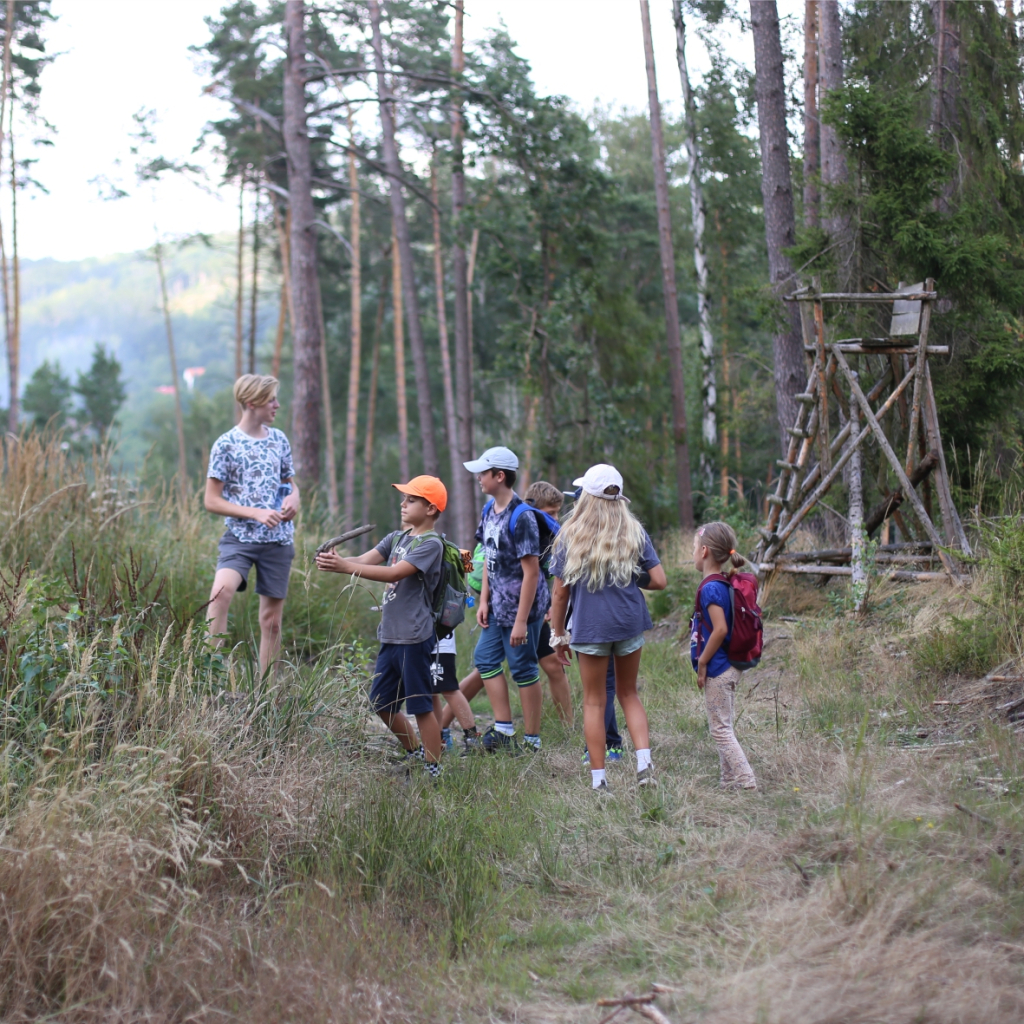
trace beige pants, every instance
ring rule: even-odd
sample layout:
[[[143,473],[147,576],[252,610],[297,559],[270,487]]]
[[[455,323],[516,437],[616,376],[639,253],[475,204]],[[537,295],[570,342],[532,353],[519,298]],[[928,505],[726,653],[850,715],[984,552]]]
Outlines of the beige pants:
[[[741,673],[738,669],[730,667],[727,671],[717,677],[707,676],[704,692],[710,732],[718,751],[720,762],[720,787],[726,789],[756,789],[756,780],[745,754],[736,738],[733,727],[735,689]]]

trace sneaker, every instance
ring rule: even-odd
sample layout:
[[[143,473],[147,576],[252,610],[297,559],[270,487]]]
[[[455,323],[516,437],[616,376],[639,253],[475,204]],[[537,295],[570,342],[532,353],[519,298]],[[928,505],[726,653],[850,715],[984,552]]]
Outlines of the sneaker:
[[[596,794],[608,794],[610,791],[606,780],[602,780],[597,787],[592,787],[592,792]]]
[[[589,750],[585,747],[582,754],[581,762],[584,767],[590,766],[590,759]]]
[[[521,754],[522,750],[514,734],[510,736],[499,732],[491,725],[479,740],[483,750],[492,753],[502,751],[515,755]]]
[[[523,749],[532,752],[538,752],[541,748],[541,742],[539,738],[533,739],[524,736],[523,745]]]
[[[606,755],[606,762],[622,762],[624,755],[622,748],[617,746],[607,748]]]
[[[653,766],[649,766],[637,772],[637,783],[639,787],[644,787],[657,788],[657,783],[653,771]]]
[[[445,728],[441,730],[442,745],[445,750],[450,751],[454,748],[454,742],[452,737],[450,728]]]
[[[477,734],[469,735],[464,734],[463,741],[463,746],[459,756],[464,757],[480,751],[482,747],[481,737]]]

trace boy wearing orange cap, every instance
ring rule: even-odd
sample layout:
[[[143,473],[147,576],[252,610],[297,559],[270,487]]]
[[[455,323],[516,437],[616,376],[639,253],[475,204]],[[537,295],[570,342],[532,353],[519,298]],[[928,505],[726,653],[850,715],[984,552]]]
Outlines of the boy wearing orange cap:
[[[391,532],[374,548],[356,558],[345,558],[332,551],[319,554],[316,561],[319,570],[343,573],[386,584],[381,607],[382,615],[378,633],[380,645],[370,697],[374,710],[397,737],[406,751],[407,769],[416,759],[424,759],[428,774],[438,776],[442,734],[433,710],[431,659],[437,641],[430,600],[440,580],[443,544],[434,527],[447,502],[447,490],[439,478],[423,475],[395,488],[403,494],[401,505],[402,529]],[[404,699],[407,711],[415,716],[423,746],[417,745],[411,724],[400,708]]]

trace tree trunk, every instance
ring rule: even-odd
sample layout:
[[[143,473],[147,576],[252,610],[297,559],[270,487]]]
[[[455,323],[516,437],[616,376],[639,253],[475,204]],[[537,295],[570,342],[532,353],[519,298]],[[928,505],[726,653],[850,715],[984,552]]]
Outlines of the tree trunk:
[[[456,0],[452,63],[452,76],[456,83],[451,102],[452,178],[452,267],[454,287],[454,323],[455,397],[457,428],[457,448],[459,464],[454,471],[452,485],[458,497],[456,507],[460,516],[455,532],[460,544],[470,548],[476,525],[473,479],[460,463],[473,459],[473,423],[472,368],[468,297],[468,276],[464,218],[466,199],[463,151],[462,97],[458,85],[464,70],[463,39],[464,0]]]
[[[350,243],[352,247],[352,260],[350,284],[350,361],[346,429],[343,527],[354,527],[355,499],[356,450],[361,367],[361,214],[359,185],[354,144],[352,114],[349,108],[348,121],[350,144],[348,159],[348,171],[351,200],[350,223]]]
[[[387,290],[387,265],[385,261],[384,269],[375,321],[371,376],[368,396],[367,421],[364,448],[364,469],[361,523],[369,523],[373,481],[373,453],[380,359],[380,339],[385,309]]]
[[[369,8],[382,133],[384,164],[387,172],[393,222],[401,268],[403,300],[415,375],[423,467],[426,474],[437,476],[439,469],[434,434],[429,372],[422,332],[414,272],[414,264],[401,181],[402,173],[395,137],[394,100],[385,72],[382,37],[380,29],[381,11],[379,0],[370,0]]]
[[[18,244],[17,194],[18,190],[13,123],[15,104],[12,77],[9,113],[8,128],[11,169],[10,174],[11,198],[11,300],[12,306],[10,339],[9,343],[10,403],[9,421],[12,426],[12,433],[17,434],[20,414],[20,266]],[[8,2],[8,18],[14,20],[13,1]]]
[[[255,193],[252,251],[250,310],[248,365],[248,371],[251,375],[256,373],[256,347],[258,300],[259,237],[259,222],[260,190],[257,182]]]
[[[17,436],[19,431],[18,360],[18,355],[14,342],[11,293],[9,268],[2,228],[2,220],[0,220],[0,275],[2,279],[5,326],[5,339],[8,361],[10,392],[8,427],[10,433]],[[2,166],[4,130],[8,96],[11,91],[11,49],[15,20],[15,9],[14,0],[8,0],[6,11],[6,25],[4,38],[2,80],[0,84],[0,166]],[[14,101],[12,94],[10,99],[12,110]]]
[[[271,372],[275,378],[279,378],[285,328],[285,317],[288,316],[293,338],[294,336],[294,311],[292,305],[290,282],[290,248],[289,241],[291,221],[291,210],[287,209],[285,219],[282,223],[278,206],[275,201],[274,214],[281,255],[282,275],[282,282],[277,330]]]
[[[956,18],[956,5],[944,0],[932,0],[930,5],[934,29],[935,64],[934,69],[931,118],[931,129],[941,148],[947,151],[955,148],[955,141],[959,133],[960,36]],[[936,209],[945,214],[949,213],[959,174],[955,173],[944,185],[936,203]]]
[[[325,324],[319,279],[316,283],[315,293],[320,339],[320,373],[325,435],[325,460],[327,475],[327,500],[329,514],[333,522],[337,521],[339,510],[332,408],[330,388],[330,379]]]
[[[692,225],[697,286],[698,317],[701,342],[702,383],[702,443],[699,459],[699,473],[705,492],[711,494],[714,486],[714,455],[718,444],[717,397],[714,340],[712,332],[708,280],[708,269],[704,245],[706,213],[702,185],[702,171],[693,96],[688,76],[685,53],[685,29],[680,0],[673,0],[673,10],[676,32],[676,51],[683,95],[689,174]]]
[[[243,172],[240,176],[238,214],[239,212],[236,260],[235,342],[235,375],[236,379],[243,374],[244,326],[243,322],[244,296],[244,194],[245,177]],[[241,416],[241,409],[236,406],[236,420]]]
[[[795,286],[791,262],[783,251],[795,243],[795,214],[786,122],[784,73],[778,13],[775,0],[750,0],[751,21],[755,58],[755,82],[762,166],[762,187],[770,281],[778,299]],[[786,429],[796,423],[798,405],[795,396],[803,390],[806,379],[802,334],[797,304],[792,302],[784,312],[784,326],[773,337],[774,376],[781,452],[786,455],[789,439]]]
[[[820,159],[820,128],[817,104],[818,76],[818,0],[805,0],[804,39],[804,115],[803,119],[804,139],[803,182],[804,225],[808,227],[820,227],[820,195],[819,191]]]
[[[403,325],[403,300],[404,296],[402,266],[395,230],[393,224],[391,244],[392,265],[393,335],[395,370],[395,381],[399,458],[399,472],[403,483],[410,479],[408,424],[405,371],[404,334]]]
[[[849,475],[848,485],[849,497],[849,525],[852,572],[852,589],[855,605],[855,610],[858,614],[863,611],[867,595],[868,583],[866,563],[862,469],[862,448],[858,445],[854,445],[854,441],[860,430],[860,409],[857,401],[851,401],[849,407],[849,416],[852,428],[850,439],[847,443],[855,446],[848,463]]]
[[[431,188],[433,224],[435,290],[436,296],[439,342],[445,410],[445,420],[451,467],[452,481],[467,474],[459,456],[457,422],[452,380],[446,309],[441,239],[441,227],[435,151],[431,164]],[[462,507],[463,494],[461,489],[453,489],[453,510],[448,520],[458,528],[466,517]]]
[[[832,241],[839,243],[835,251],[838,270],[837,286],[841,291],[852,287],[853,243],[849,214],[837,205],[835,190],[848,182],[848,171],[845,155],[836,130],[833,126],[821,122],[820,137],[821,180],[827,189],[833,190],[831,195],[826,194],[826,214],[823,227]],[[843,86],[843,62],[841,28],[838,0],[818,0],[820,28],[820,68],[822,101],[833,91]]]
[[[178,449],[178,471],[180,506],[183,513],[188,507],[188,487],[186,449],[180,388],[171,318],[170,314],[162,245],[157,237],[154,247],[154,256],[157,264],[161,295],[162,309],[164,318],[175,403],[175,412]]]
[[[288,50],[285,68],[283,95],[284,103],[283,131],[287,162],[291,213],[290,260],[293,325],[293,351],[292,440],[297,474],[300,480],[314,485],[320,482],[321,369],[321,343],[317,305],[317,247],[315,215],[311,191],[311,165],[309,139],[307,134],[305,85],[306,47],[304,27],[305,0],[287,0],[285,7],[285,27]]]
[[[640,0],[650,111],[653,167],[657,209],[667,342],[672,398],[673,433],[679,521],[684,531],[692,530],[694,523],[692,501],[686,411],[673,245],[672,241],[668,187],[660,106],[657,89],[648,0]]]

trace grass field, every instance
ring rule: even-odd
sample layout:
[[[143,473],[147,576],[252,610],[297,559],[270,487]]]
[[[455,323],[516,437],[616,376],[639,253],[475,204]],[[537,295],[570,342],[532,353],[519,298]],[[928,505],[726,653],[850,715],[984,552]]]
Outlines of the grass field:
[[[760,793],[722,793],[699,694],[677,638],[693,580],[678,569],[640,668],[660,788],[638,793],[628,764],[609,769],[611,795],[595,798],[580,762],[581,729],[561,727],[547,704],[540,755],[454,759],[439,784],[388,776],[389,741],[366,713],[372,593],[298,573],[289,607],[288,666],[273,687],[254,679],[246,657],[246,616],[238,615],[233,657],[211,654],[190,616],[203,602],[217,533],[204,516],[179,515],[96,480],[45,452],[22,452],[0,500],[4,674],[3,834],[0,838],[0,1019],[9,1021],[566,1021],[595,1024],[608,1014],[595,1001],[666,985],[656,1004],[671,1022],[1009,1022],[1024,1019],[1024,754],[1015,717],[1022,684],[981,678],[1005,661],[1001,676],[1020,676],[1015,533],[1004,526],[970,591],[876,583],[867,617],[849,617],[843,591],[778,583],[768,593],[767,651],[759,669],[743,675],[737,730],[759,778]],[[460,634],[460,660],[468,660],[471,638]]]

